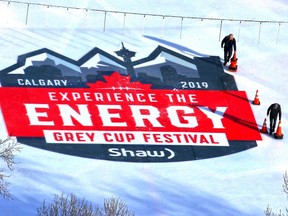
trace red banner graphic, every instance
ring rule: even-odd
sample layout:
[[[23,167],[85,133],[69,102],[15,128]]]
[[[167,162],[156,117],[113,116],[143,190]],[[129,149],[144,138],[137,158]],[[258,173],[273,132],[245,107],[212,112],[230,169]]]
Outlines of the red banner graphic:
[[[142,84],[138,82],[130,83],[130,78],[115,73],[110,77],[105,77],[107,82],[98,81],[94,84],[90,84],[89,88],[27,88],[5,87],[0,88],[1,109],[9,135],[25,137],[45,137],[47,142],[66,143],[118,143],[125,142],[132,143],[142,142],[138,144],[153,142],[157,144],[177,143],[182,144],[193,142],[215,144],[222,140],[221,134],[225,135],[228,140],[262,140],[245,92],[241,91],[214,91],[206,90],[202,91],[184,90],[167,90],[151,89],[149,85]]]

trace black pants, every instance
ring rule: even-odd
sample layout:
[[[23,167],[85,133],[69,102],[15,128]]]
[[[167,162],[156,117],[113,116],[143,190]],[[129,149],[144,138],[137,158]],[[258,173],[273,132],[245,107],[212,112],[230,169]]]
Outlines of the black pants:
[[[232,49],[225,50],[224,48],[224,63],[225,63],[229,62],[232,55]]]
[[[272,115],[270,115],[270,134],[274,133],[276,125],[277,117],[276,115],[276,117]]]

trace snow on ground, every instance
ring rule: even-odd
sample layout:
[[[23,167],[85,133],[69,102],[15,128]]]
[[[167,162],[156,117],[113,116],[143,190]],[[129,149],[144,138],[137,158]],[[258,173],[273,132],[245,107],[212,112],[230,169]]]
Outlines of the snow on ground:
[[[9,179],[11,192],[15,196],[13,201],[0,200],[0,215],[35,215],[36,209],[44,199],[51,200],[55,194],[72,192],[95,203],[102,203],[104,198],[112,196],[120,196],[137,215],[254,215],[263,215],[268,204],[275,210],[284,209],[287,200],[282,190],[282,174],[288,169],[287,164],[288,147],[287,142],[288,129],[287,72],[288,24],[282,24],[278,36],[278,24],[261,23],[261,33],[259,38],[259,23],[223,22],[221,38],[232,31],[237,39],[238,72],[234,74],[239,90],[245,90],[249,99],[253,100],[258,88],[261,105],[252,107],[257,123],[261,127],[269,105],[274,102],[278,102],[282,105],[283,117],[282,123],[284,140],[276,140],[267,135],[262,135],[263,141],[257,142],[258,147],[236,154],[205,160],[171,163],[126,163],[87,159],[64,155],[24,146],[16,159],[17,163]],[[219,22],[195,20],[184,20],[181,40],[179,21],[166,19],[164,25],[161,18],[154,17],[145,19],[145,25],[142,17],[127,17],[124,32],[122,26],[124,18],[120,15],[109,15],[105,32],[103,32],[103,15],[90,13],[80,19],[72,19],[69,13],[75,13],[70,11],[46,9],[43,16],[30,6],[29,26],[23,26],[23,13],[16,13],[26,11],[24,6],[13,6],[12,2],[8,14],[11,19],[2,21],[0,41],[2,46],[0,68],[3,69],[15,63],[19,55],[45,47],[76,60],[96,46],[112,54],[124,42],[127,48],[137,52],[137,59],[148,54],[159,44],[189,55],[214,55],[222,57],[223,51],[220,47],[219,36]],[[97,1],[69,1],[50,0],[49,4],[65,5],[78,7],[175,15],[268,20],[287,20],[288,6],[285,1],[245,1],[191,1],[153,1],[117,1],[113,0]],[[1,10],[6,7],[7,2],[2,4]],[[45,2],[38,0],[32,0],[28,2]]]

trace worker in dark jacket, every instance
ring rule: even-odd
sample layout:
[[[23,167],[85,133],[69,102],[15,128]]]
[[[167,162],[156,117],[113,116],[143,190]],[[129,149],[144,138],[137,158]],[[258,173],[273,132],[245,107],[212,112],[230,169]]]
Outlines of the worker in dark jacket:
[[[274,103],[272,104],[271,104],[267,111],[267,117],[270,113],[270,136],[275,130],[275,128],[278,115],[279,115],[279,121],[281,121],[281,117],[282,115],[281,111],[281,107],[278,103]]]
[[[233,49],[234,47],[234,52],[236,52],[236,41],[233,35],[234,34],[230,34],[226,36],[225,36],[222,41],[221,44],[222,49],[224,46],[224,61],[223,65],[226,65],[228,61],[229,62],[232,55]]]

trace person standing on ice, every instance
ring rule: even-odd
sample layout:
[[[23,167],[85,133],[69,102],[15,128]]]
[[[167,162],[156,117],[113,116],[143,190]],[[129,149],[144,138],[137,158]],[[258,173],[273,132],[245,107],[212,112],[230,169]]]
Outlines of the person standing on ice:
[[[281,107],[278,103],[275,103],[271,104],[267,111],[267,117],[270,113],[270,118],[269,116],[270,122],[270,136],[275,130],[275,128],[278,115],[279,113],[279,121],[281,121],[281,115],[282,115],[281,111]]]
[[[223,65],[225,66],[227,63],[228,62],[229,62],[232,55],[233,49],[234,47],[234,52],[236,52],[236,41],[233,35],[234,34],[230,34],[226,36],[225,36],[222,41],[221,44],[221,48],[224,48],[224,61]]]

